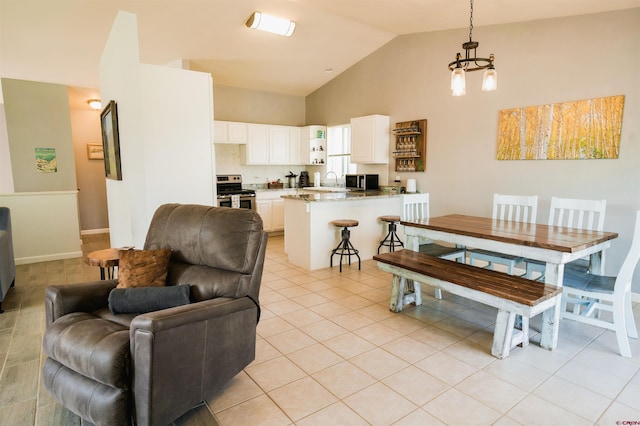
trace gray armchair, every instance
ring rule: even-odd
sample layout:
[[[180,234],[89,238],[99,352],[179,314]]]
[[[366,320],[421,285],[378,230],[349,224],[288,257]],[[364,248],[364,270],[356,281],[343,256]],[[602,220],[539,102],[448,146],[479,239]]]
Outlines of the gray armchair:
[[[51,286],[46,289],[45,301],[47,329],[43,341],[43,350],[47,357],[43,370],[44,385],[54,398],[87,421],[100,425],[132,424],[145,425],[168,424],[211,396],[255,358],[256,327],[260,312],[258,298],[267,241],[260,216],[253,210],[172,204],[161,206],[152,218],[144,249],[172,249],[166,286],[190,284],[192,303],[138,315],[129,314],[113,315],[106,301],[117,280],[100,281],[75,285]]]
[[[15,285],[15,277],[16,273],[13,248],[10,211],[8,207],[0,207],[0,313],[3,312],[2,304],[9,289]]]

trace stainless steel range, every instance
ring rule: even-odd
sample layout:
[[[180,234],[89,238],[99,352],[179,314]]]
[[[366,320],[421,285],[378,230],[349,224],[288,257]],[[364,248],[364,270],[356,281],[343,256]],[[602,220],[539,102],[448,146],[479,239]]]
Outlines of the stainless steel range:
[[[254,190],[242,189],[242,179],[241,175],[216,175],[217,205],[220,207],[225,207],[246,208],[254,210],[256,209],[256,205],[255,201],[256,195]]]

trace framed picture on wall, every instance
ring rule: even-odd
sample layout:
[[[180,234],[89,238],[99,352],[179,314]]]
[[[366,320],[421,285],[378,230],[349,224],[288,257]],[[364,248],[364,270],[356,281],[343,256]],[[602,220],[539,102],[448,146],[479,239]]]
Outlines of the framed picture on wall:
[[[116,101],[110,101],[101,114],[101,123],[104,161],[105,169],[105,176],[110,179],[117,180],[122,180],[118,126],[117,107]]]
[[[103,160],[104,156],[103,145],[99,143],[87,143],[87,156],[89,160]]]

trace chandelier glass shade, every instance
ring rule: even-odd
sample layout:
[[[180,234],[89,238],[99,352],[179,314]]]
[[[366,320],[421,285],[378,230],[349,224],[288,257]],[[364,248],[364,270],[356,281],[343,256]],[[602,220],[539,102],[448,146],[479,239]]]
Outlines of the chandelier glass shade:
[[[273,16],[256,11],[250,16],[246,23],[247,27],[264,31],[284,36],[291,36],[295,29],[296,23],[288,19]]]
[[[451,80],[451,88],[453,96],[462,96],[466,94],[466,87],[465,76],[466,72],[485,70],[482,88],[483,91],[495,91],[497,88],[497,71],[495,70],[494,63],[495,58],[493,54],[490,54],[489,58],[484,58],[478,57],[476,51],[479,43],[472,40],[473,20],[473,0],[470,0],[470,14],[469,41],[462,44],[462,47],[465,51],[464,57],[458,52],[455,60],[448,65],[449,70],[452,71]]]

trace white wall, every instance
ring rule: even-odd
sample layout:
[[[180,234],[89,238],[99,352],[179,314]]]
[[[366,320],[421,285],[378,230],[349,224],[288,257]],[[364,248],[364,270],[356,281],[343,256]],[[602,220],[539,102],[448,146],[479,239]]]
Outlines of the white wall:
[[[123,181],[107,180],[107,193],[111,242],[114,247],[128,245],[143,246],[151,217],[160,204],[176,202],[213,205],[215,193],[211,127],[213,114],[211,77],[207,74],[140,64],[138,48],[137,19],[134,14],[119,11],[100,61],[101,95],[104,103],[114,99],[118,106],[119,131]]]
[[[4,101],[2,91],[2,84],[0,84],[0,193],[14,193],[14,185],[13,181],[11,160],[7,130],[7,126],[4,107]]]
[[[640,207],[640,87],[638,83],[640,64],[640,8],[616,12],[486,27],[474,27],[474,39],[480,42],[478,52],[481,57],[495,53],[499,80],[498,91],[487,93],[481,91],[482,72],[467,73],[467,96],[452,98],[449,88],[450,76],[447,66],[468,36],[467,29],[407,35],[396,38],[309,96],[306,103],[307,122],[318,122],[330,125],[344,123],[351,117],[377,113],[391,115],[391,123],[424,118],[428,119],[427,170],[421,173],[397,173],[390,170],[389,175],[417,179],[418,190],[431,193],[431,215],[457,213],[490,216],[493,193],[539,194],[538,222],[547,223],[550,196],[608,200],[605,229],[621,234],[607,253],[606,274],[616,274],[630,245],[635,214]],[[626,96],[619,159],[602,160],[496,161],[498,111],[509,108],[586,99],[621,94]],[[640,267],[635,274],[634,292],[640,293]]]

